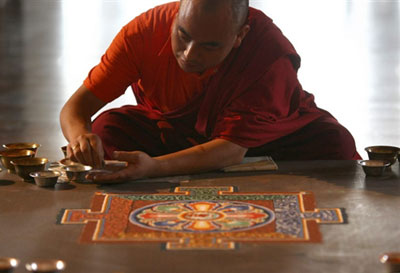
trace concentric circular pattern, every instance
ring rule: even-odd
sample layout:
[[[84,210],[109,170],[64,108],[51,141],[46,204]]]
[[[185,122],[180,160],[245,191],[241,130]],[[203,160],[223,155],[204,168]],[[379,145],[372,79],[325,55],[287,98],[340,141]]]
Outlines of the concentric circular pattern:
[[[249,203],[230,201],[171,201],[173,202],[158,203],[143,207],[136,210],[131,213],[129,218],[131,223],[146,228],[160,231],[183,232],[223,232],[240,231],[257,228],[267,224],[274,220],[274,212],[265,207]]]

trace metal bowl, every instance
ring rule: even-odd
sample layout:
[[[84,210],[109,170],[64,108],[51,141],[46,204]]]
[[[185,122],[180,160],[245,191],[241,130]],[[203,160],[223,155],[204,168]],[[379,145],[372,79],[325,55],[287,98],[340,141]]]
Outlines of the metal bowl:
[[[0,259],[0,272],[9,273],[13,272],[14,269],[18,266],[19,262],[19,260],[14,258],[2,257]]]
[[[26,181],[33,180],[33,179],[30,175],[31,172],[43,171],[48,160],[47,158],[24,158],[22,159],[13,160],[10,162],[14,165],[16,173]]]
[[[31,150],[35,152],[36,153],[38,148],[42,145],[35,143],[24,142],[20,142],[22,143],[15,143],[3,144],[3,147],[10,150]]]
[[[30,173],[30,175],[34,180],[37,186],[42,187],[50,187],[54,186],[57,182],[59,176],[61,176],[61,173],[56,171],[37,171],[39,172],[34,172]]]
[[[15,169],[13,164],[11,164],[11,161],[26,158],[32,158],[36,155],[35,154],[32,150],[2,150],[4,151],[0,151],[0,159],[4,167],[8,169],[10,171],[15,173]]]
[[[63,166],[79,165],[84,165],[80,163],[72,160],[69,158],[65,158],[63,159],[62,159],[58,162]]]
[[[86,176],[92,169],[92,167],[90,166],[79,164],[75,164],[73,165],[69,165],[62,168],[65,170],[67,177],[70,181],[79,182],[89,182],[86,180]]]
[[[382,176],[386,168],[390,166],[390,162],[389,161],[379,160],[363,160],[359,161],[359,163],[362,167],[364,171],[367,176]]]
[[[391,165],[395,163],[398,157],[399,151],[400,153],[400,149],[399,147],[389,146],[384,146],[380,145],[382,146],[370,146],[365,148],[365,151],[367,151],[369,159],[372,160],[382,160],[389,161]]]
[[[42,273],[46,272],[47,273],[54,272],[54,273],[63,271],[64,270],[66,266],[65,262],[61,260],[50,259],[48,260],[40,260],[31,262],[26,264],[26,269],[31,272]]]

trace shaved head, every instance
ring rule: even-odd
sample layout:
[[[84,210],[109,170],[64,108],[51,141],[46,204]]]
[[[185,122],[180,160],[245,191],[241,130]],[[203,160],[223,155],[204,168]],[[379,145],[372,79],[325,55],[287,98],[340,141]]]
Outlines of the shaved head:
[[[185,8],[187,4],[194,5],[198,8],[203,12],[211,13],[219,11],[220,8],[225,9],[229,6],[232,18],[232,21],[237,28],[241,27],[245,23],[247,19],[249,7],[249,0],[181,0],[180,3],[181,8]]]
[[[238,48],[251,27],[246,23],[248,14],[248,0],[180,0],[180,7],[173,24],[171,35],[171,43],[173,52],[179,65],[185,72],[194,73],[202,73],[207,69],[215,67],[219,64],[226,58],[233,48]]]

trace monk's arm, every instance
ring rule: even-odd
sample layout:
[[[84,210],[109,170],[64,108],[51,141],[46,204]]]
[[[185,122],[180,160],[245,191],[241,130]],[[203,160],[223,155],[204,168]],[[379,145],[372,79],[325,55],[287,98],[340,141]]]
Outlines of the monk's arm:
[[[215,139],[203,144],[199,145],[177,152],[157,157],[151,157],[145,153],[139,151],[129,152],[114,152],[114,158],[118,160],[128,162],[128,165],[123,169],[111,174],[107,174],[95,175],[89,178],[101,183],[112,183],[118,181],[126,181],[138,179],[145,177],[156,177],[177,175],[198,173],[208,171],[220,169],[231,165],[238,164],[242,161],[247,149],[229,141],[221,139]]]
[[[94,114],[106,104],[95,96],[92,92],[83,85],[71,96],[71,97],[63,107],[60,114],[60,122],[63,133],[69,143],[68,148],[68,155],[72,158],[89,165],[100,166],[103,159],[103,150],[100,139],[98,136],[91,134],[91,119]]]
[[[236,164],[238,164],[242,161],[247,149],[229,141],[221,139],[217,139],[174,153],[154,158],[159,162],[159,168],[158,172],[163,176],[180,174],[195,173],[219,169],[225,167]]]

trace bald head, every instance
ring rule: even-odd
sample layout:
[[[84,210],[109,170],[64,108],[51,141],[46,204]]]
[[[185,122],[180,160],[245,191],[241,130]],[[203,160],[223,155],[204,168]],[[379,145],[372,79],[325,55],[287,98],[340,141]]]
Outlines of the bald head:
[[[173,24],[171,35],[171,43],[173,52],[179,65],[185,72],[194,73],[202,73],[208,69],[217,66],[226,58],[233,48],[239,48],[250,27],[246,22],[248,11],[248,0],[181,0],[180,4],[180,8]]]
[[[232,22],[235,28],[235,29],[239,28],[246,22],[248,14],[249,4],[249,0],[180,0],[180,9],[188,8],[188,6],[195,6],[200,12],[211,13],[219,13],[221,10],[226,12],[228,7],[231,16]]]

